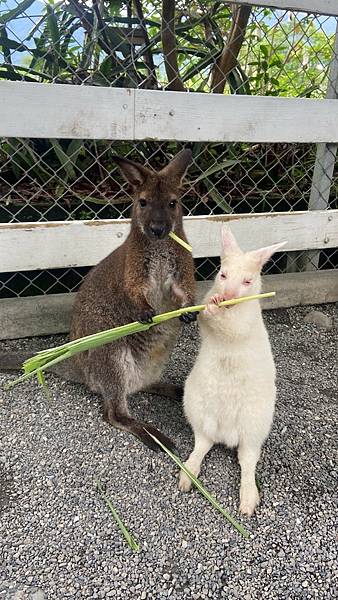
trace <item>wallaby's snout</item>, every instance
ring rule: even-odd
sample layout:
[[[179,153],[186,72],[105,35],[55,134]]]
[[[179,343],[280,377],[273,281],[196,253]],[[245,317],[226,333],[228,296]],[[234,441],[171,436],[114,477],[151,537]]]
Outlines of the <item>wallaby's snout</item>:
[[[177,198],[173,199],[168,198],[168,192],[166,192],[166,186],[159,181],[151,196],[147,203],[146,207],[134,206],[134,214],[141,229],[146,236],[151,240],[162,240],[168,237],[170,232],[175,229],[175,224],[181,221],[181,206]]]
[[[165,237],[166,232],[166,228],[165,225],[153,223],[151,223],[149,228],[152,235],[155,239],[163,239],[163,237]]]

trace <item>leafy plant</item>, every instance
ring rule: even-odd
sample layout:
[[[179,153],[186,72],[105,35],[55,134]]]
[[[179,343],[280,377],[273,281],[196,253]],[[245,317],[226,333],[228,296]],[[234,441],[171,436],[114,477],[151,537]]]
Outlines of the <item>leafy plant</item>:
[[[182,2],[151,0],[126,1],[120,0],[75,0],[45,1],[39,17],[31,16],[33,0],[24,0],[6,12],[6,1],[0,0],[0,79],[48,83],[66,83],[80,85],[157,88],[226,93],[323,97],[328,83],[328,67],[332,53],[334,34],[327,34],[313,17],[286,18],[285,14],[267,9],[243,7],[239,9],[221,2],[191,0]],[[129,202],[110,175],[114,167],[110,158],[110,144],[106,142],[59,140],[5,140],[0,143],[0,191],[8,213],[23,202],[37,207],[44,214],[41,204],[58,202],[57,218],[64,218],[69,214],[75,219],[96,207],[96,213],[108,217],[118,217]],[[261,145],[257,156],[244,144],[193,144],[192,148],[196,161],[189,171],[190,181],[185,203],[191,213],[198,214],[205,202],[214,213],[236,211],[263,210],[267,196],[271,205],[279,206],[281,194],[293,206],[296,191],[300,199],[310,187],[313,152],[304,146],[286,151],[280,144],[268,151]],[[114,151],[136,159],[151,160],[155,168],[164,164],[164,154],[175,154],[178,145],[169,142],[161,147],[151,142],[139,143],[137,148],[129,142],[114,143]],[[27,22],[26,13],[33,24],[25,39],[19,42],[14,30],[18,22]],[[263,161],[269,156],[269,172]],[[230,184],[237,181],[235,191]]]

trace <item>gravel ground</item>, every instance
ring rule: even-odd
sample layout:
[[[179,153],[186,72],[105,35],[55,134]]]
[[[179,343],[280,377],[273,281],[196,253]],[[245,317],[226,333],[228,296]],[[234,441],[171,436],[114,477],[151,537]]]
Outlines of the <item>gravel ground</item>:
[[[165,455],[151,452],[130,435],[113,430],[102,421],[100,400],[82,387],[48,377],[52,398],[49,402],[36,382],[29,382],[6,393],[0,390],[0,525],[1,555],[0,600],[34,600],[76,598],[172,599],[191,598],[264,599],[335,598],[335,583],[337,528],[335,466],[337,398],[335,333],[303,322],[311,307],[265,312],[278,368],[278,400],[273,430],[264,449],[258,475],[262,490],[262,503],[252,520],[238,516],[239,469],[234,452],[216,446],[205,460],[201,478],[222,504],[251,531],[250,540],[245,540],[196,492],[183,496],[177,489],[177,469]],[[163,398],[138,394],[131,401],[132,410],[138,416],[153,422],[176,441],[181,456],[185,458],[192,447],[192,435],[182,416],[181,406]],[[177,346],[166,375],[167,381],[183,381],[192,366],[198,345],[197,329],[194,325],[186,328]],[[101,479],[132,534],[141,543],[141,552],[133,553],[126,544],[94,487],[95,475]],[[7,342],[0,347],[36,349],[61,343],[62,337]],[[334,315],[334,305],[318,307],[327,315]],[[1,375],[1,385],[9,376]]]

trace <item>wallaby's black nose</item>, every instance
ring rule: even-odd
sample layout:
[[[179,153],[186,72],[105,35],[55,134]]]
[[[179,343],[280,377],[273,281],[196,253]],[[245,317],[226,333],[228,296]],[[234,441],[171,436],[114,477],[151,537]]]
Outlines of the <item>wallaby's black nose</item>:
[[[150,229],[152,233],[155,237],[160,238],[163,236],[165,229],[165,227],[161,225],[152,225],[150,228]]]

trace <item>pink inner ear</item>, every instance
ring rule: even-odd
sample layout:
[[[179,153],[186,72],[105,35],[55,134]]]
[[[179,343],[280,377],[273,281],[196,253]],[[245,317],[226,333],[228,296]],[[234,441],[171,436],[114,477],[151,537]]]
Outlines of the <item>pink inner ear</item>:
[[[249,253],[254,259],[258,261],[261,266],[263,266],[272,256],[272,255],[285,245],[288,242],[282,242],[276,244],[258,249]]]
[[[222,245],[224,253],[235,252],[241,251],[234,236],[229,228],[223,225],[222,228],[221,232],[222,238]]]

